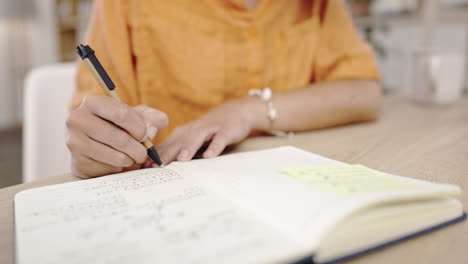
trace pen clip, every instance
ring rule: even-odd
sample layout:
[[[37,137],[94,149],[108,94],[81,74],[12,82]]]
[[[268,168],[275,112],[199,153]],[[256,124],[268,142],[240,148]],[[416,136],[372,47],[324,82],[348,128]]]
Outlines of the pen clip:
[[[76,48],[76,50],[78,54],[81,58],[82,59],[84,59],[91,55],[93,55],[95,53],[90,46],[87,45],[85,46],[81,44],[79,44]]]
[[[90,46],[86,45],[79,44],[76,48],[77,53],[86,64],[92,73],[98,75],[94,77],[103,82],[106,87],[101,87],[107,94],[107,90],[111,91],[114,90],[115,86],[110,77],[105,70],[95,55],[94,50]]]

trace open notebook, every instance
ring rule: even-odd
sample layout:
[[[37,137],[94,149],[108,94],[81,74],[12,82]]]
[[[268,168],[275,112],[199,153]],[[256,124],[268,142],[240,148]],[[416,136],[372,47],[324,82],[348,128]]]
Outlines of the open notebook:
[[[15,196],[16,261],[21,264],[30,263],[240,263],[331,262],[344,259],[465,219],[462,206],[454,197],[461,191],[458,186],[438,184],[385,174],[360,166],[353,166],[332,160],[292,147],[282,147],[273,149],[221,156],[213,159],[173,163],[163,169],[147,169],[104,177],[22,191]]]

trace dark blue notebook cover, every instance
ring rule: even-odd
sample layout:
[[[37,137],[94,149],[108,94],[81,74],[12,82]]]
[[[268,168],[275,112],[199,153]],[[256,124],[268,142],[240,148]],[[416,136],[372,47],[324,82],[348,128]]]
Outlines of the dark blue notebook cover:
[[[468,214],[464,213],[462,215],[456,218],[436,225],[416,232],[393,240],[388,241],[384,243],[376,245],[366,249],[358,251],[348,255],[342,256],[338,258],[325,262],[314,262],[313,255],[298,260],[292,263],[295,264],[316,263],[325,264],[331,264],[343,262],[366,254],[370,252],[384,248],[403,241],[437,230],[444,227],[461,221],[466,220]]]

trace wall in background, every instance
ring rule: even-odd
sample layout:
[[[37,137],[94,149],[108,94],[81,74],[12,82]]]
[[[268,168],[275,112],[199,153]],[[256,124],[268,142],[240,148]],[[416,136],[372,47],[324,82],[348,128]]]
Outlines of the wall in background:
[[[383,76],[384,87],[389,90],[406,89],[410,89],[412,85],[411,78],[413,73],[412,66],[414,54],[422,42],[424,13],[425,10],[422,4],[428,4],[429,0],[399,0],[394,1],[376,0],[372,6],[372,13],[377,17],[384,17],[382,21],[378,22],[379,19],[371,19],[366,22],[359,24],[362,27],[372,25],[374,26],[374,41],[385,50],[387,56],[378,58],[381,72],[385,73]],[[434,52],[453,53],[465,58],[465,62],[468,62],[468,0],[436,0],[440,4],[436,12],[434,26],[434,30],[430,47]],[[466,65],[465,88],[468,92],[468,65]],[[386,25],[386,30],[383,30],[382,25]]]
[[[23,86],[22,83],[22,73],[30,69],[41,65],[58,61],[58,52],[56,26],[54,11],[54,0],[34,0],[34,4],[36,5],[34,17],[24,20],[14,22],[7,20],[0,21],[0,57],[5,63],[0,64],[0,130],[11,128],[20,124],[22,118],[21,107]],[[19,48],[25,49],[23,53]],[[21,31],[18,31],[18,27],[21,27]],[[17,65],[15,68],[11,65]]]
[[[14,117],[12,114],[12,109],[14,109],[14,103],[8,98],[12,98],[12,90],[6,88],[10,86],[10,70],[8,66],[8,62],[0,63],[0,130],[10,127],[14,124]],[[9,28],[6,21],[0,21],[0,58],[3,62],[7,60],[7,54],[8,46],[7,37],[6,37],[9,32]]]
[[[34,67],[49,63],[57,62],[59,59],[59,50],[57,38],[57,32],[55,11],[55,0],[34,0],[36,5],[37,14],[36,19],[31,27],[31,35],[30,33],[31,40],[29,45],[31,52],[31,66]]]
[[[384,58],[378,57],[380,69],[383,74],[383,80],[385,88],[389,90],[407,90],[411,88],[412,64],[413,54],[417,49],[420,42],[421,30],[421,25],[417,23],[396,23],[390,25],[385,32],[377,30],[375,35],[376,39],[384,48],[387,54]],[[436,51],[455,53],[465,57],[465,49],[467,45],[467,39],[468,25],[460,24],[447,23],[445,24],[440,24],[435,32],[432,44],[432,48]],[[467,88],[467,84],[465,79],[465,88]]]

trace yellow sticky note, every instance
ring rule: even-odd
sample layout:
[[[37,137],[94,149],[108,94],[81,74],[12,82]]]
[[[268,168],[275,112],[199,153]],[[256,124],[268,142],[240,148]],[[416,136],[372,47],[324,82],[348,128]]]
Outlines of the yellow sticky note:
[[[343,166],[322,166],[300,167],[289,167],[283,168],[283,172],[287,175],[302,182],[323,190],[341,195],[347,195],[361,193],[398,190],[419,189],[423,186],[395,177],[390,176],[371,169],[361,165],[345,165]]]

